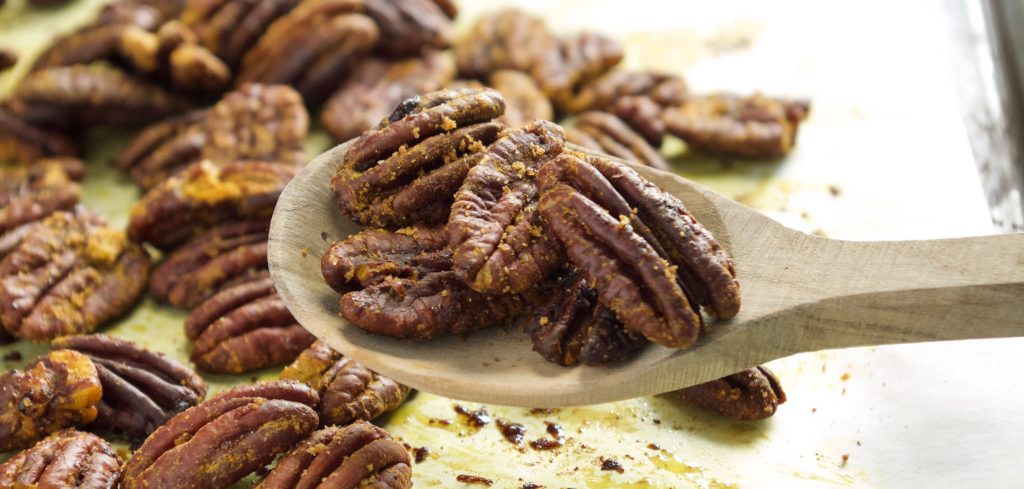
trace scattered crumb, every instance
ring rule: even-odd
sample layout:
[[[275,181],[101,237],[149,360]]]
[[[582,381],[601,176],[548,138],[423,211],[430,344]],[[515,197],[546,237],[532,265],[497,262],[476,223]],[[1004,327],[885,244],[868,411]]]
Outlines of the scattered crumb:
[[[323,231],[320,233],[321,239],[326,241],[328,238],[328,233],[325,231]]]
[[[655,450],[660,450],[660,446],[657,446],[659,445],[653,443],[649,443],[647,446],[648,449]]]
[[[840,466],[844,468],[847,464],[850,457],[851,456],[847,453],[842,455],[842,460]]]
[[[840,380],[844,382],[849,380],[851,377],[850,373],[849,372],[845,372],[840,378]]]
[[[413,451],[414,459],[417,464],[422,462],[429,456],[431,452],[430,452],[429,448],[425,447],[417,447],[412,450]]]
[[[466,484],[474,484],[487,486],[491,486],[494,482],[491,480],[480,476],[461,474],[456,477],[456,481]]]
[[[300,251],[300,252],[303,257],[307,257],[309,255],[310,249],[307,247],[303,247]]]
[[[815,413],[817,412],[817,408],[815,407],[811,409],[811,413]]]
[[[840,187],[834,184],[829,184],[828,189],[829,193],[834,197],[839,197],[837,196],[841,195],[842,191]]]
[[[625,471],[621,464],[617,461],[613,459],[606,459],[602,457],[601,470],[604,471],[614,471],[621,474]]]

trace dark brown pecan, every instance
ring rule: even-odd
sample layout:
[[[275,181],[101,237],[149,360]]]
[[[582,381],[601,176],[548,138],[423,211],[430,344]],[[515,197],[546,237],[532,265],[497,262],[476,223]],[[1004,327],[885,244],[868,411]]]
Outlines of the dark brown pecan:
[[[0,163],[18,163],[27,165],[47,156],[73,156],[78,154],[78,149],[72,141],[57,132],[52,132],[37,128],[0,106]]]
[[[192,312],[186,320],[185,329],[186,336],[193,342],[192,360],[201,370],[219,373],[241,373],[291,362],[316,339],[298,324],[274,289],[273,282],[268,278],[227,288],[211,297]]]
[[[567,138],[570,142],[586,147],[623,159],[667,171],[671,168],[658,151],[641,135],[636,132],[622,120],[613,114],[599,111],[588,111],[577,115],[575,131],[567,134]]]
[[[296,0],[193,0],[188,2],[179,19],[197,35],[200,44],[211,52],[232,69],[238,66],[246,52],[250,50],[265,33],[273,22],[293,9],[300,2]]]
[[[238,78],[238,82],[280,83],[294,85],[307,100],[319,102],[325,98],[361,56],[370,51],[377,43],[380,33],[374,21],[358,13],[359,3],[352,0],[304,1],[294,10],[274,22],[251,50],[244,57]]]
[[[651,341],[668,347],[687,348],[696,341],[702,326],[699,308],[720,319],[732,318],[740,307],[740,292],[731,260],[710,233],[693,218],[677,198],[661,190],[630,168],[602,157],[566,153],[542,167],[537,182],[541,190],[540,211],[551,233],[565,245],[568,257],[598,292],[598,301],[613,311],[627,327],[642,334]]]
[[[375,372],[333,350],[325,343],[318,341],[301,353],[294,362],[282,371],[280,379],[301,381],[318,391],[320,397],[319,416],[322,424],[344,426],[359,420],[369,421],[398,407],[406,398],[410,392],[409,388]]]
[[[364,421],[359,421],[344,427],[329,427],[314,433],[285,456],[267,476],[255,486],[259,489],[283,489],[323,487],[342,489],[372,488],[381,489],[404,489],[412,487],[412,470],[408,452],[384,430]]]
[[[666,130],[662,116],[664,108],[648,96],[626,96],[618,99],[608,111],[616,116],[631,128],[640,134],[653,148],[659,148],[663,141]]]
[[[643,336],[623,326],[612,311],[598,303],[596,291],[589,286],[578,271],[571,270],[558,279],[549,281],[531,294],[535,296],[524,321],[526,331],[533,341],[533,349],[550,362],[569,367],[577,364],[594,365],[625,360],[635,355],[646,343]]]
[[[698,150],[750,158],[779,158],[786,155],[795,143],[799,124],[808,115],[809,105],[808,101],[775,99],[756,94],[749,97],[740,97],[728,95],[715,95],[691,99],[680,107],[667,110],[664,116],[667,131],[685,140],[687,145]]]
[[[91,422],[97,417],[97,406],[102,394],[100,379],[93,362],[87,357],[76,352],[65,350],[56,350],[31,362],[21,371],[10,371],[0,374],[0,453],[29,446],[49,434],[70,427]]]
[[[563,151],[564,137],[560,126],[548,121],[535,121],[520,129],[510,131],[489,147],[482,161],[470,171],[456,194],[447,229],[454,270],[473,290],[486,293],[518,293],[533,286],[562,265],[565,256],[552,234],[544,232],[537,209],[537,187],[535,181],[538,167]]]
[[[523,72],[512,70],[500,70],[492,73],[489,78],[489,86],[500,92],[506,102],[506,113],[498,120],[510,128],[518,128],[535,120],[553,120],[554,116],[553,109],[549,100],[531,76]]]
[[[91,332],[109,320],[119,316],[132,306],[144,289],[151,259],[141,246],[127,241],[124,232],[108,227],[102,217],[83,209],[77,209],[73,212],[57,212],[43,220],[24,237],[15,249],[0,261],[0,321],[7,331],[17,337],[37,341],[49,341],[59,336]]]
[[[30,166],[0,166],[0,235],[7,233],[22,225],[39,220],[58,210],[69,210],[77,204],[81,193],[81,187],[73,178],[80,180],[84,173],[84,166],[79,160],[71,158],[43,159]],[[6,254],[0,251],[0,258]]]
[[[315,408],[318,401],[317,393],[307,386],[297,382],[279,381],[238,387],[222,393],[175,416],[151,434],[124,466],[121,489],[136,489],[166,487],[209,488],[227,488],[254,471],[261,469],[313,432],[319,423]]]
[[[49,436],[30,448],[15,455],[5,462],[0,464],[0,487],[8,488],[71,489],[111,489],[117,486],[121,467],[120,461],[113,449],[106,441],[92,434],[69,429]]]
[[[609,71],[623,59],[623,47],[616,41],[598,33],[585,32],[559,39],[556,48],[547,51],[544,58],[533,66],[531,73],[561,113],[572,113],[574,95],[583,85]]]
[[[78,128],[93,124],[128,125],[148,123],[187,109],[189,104],[183,99],[167,92],[158,86],[131,76],[119,70],[102,65],[76,65],[64,67],[52,67],[30,73],[21,82],[15,90],[9,106],[13,112],[31,123],[46,126]]]
[[[204,160],[190,166],[146,193],[131,209],[128,231],[130,238],[139,242],[148,242],[163,250],[171,249],[210,227],[226,222],[250,219],[264,219],[270,216],[282,190],[296,172],[296,168],[265,162],[243,161],[220,165]]]
[[[0,47],[0,73],[16,65],[18,61],[18,56],[16,52],[8,48]]]
[[[771,417],[786,400],[786,396],[777,377],[766,367],[758,366],[716,380],[679,390],[673,393],[681,399],[700,407],[714,411],[725,417],[736,420],[757,420]]]
[[[192,369],[160,353],[148,350],[128,341],[104,335],[80,335],[58,338],[53,343],[54,347],[77,351],[89,357],[93,362],[98,372],[103,394],[98,407],[98,416],[91,426],[125,436],[130,440],[140,442],[154,430],[176,414],[199,403],[206,395],[206,384]]]
[[[364,58],[352,71],[344,82],[326,102],[321,117],[325,127],[337,141],[346,141],[356,137],[388,116],[402,101],[415,96],[435,91],[446,85],[454,76],[454,63],[448,54],[438,51],[429,50],[416,57],[395,60],[375,57]]]
[[[683,78],[658,72],[644,71],[616,70],[598,77],[580,87],[566,107],[568,112],[575,113],[591,110],[607,110],[623,97],[640,96],[648,96],[660,106],[677,106],[683,104],[689,96],[688,86]]]
[[[485,146],[497,138],[501,128],[500,123],[486,122],[500,115],[504,109],[504,102],[494,90],[460,90],[442,90],[401,102],[391,115],[352,143],[331,182],[332,189],[342,211],[360,224],[393,229],[415,223],[437,223],[447,220],[452,194],[458,188],[469,169],[478,163]]]
[[[428,49],[445,49],[451,44],[453,37],[453,28],[451,20],[440,6],[434,0],[363,0],[365,13],[376,22],[380,30],[380,41],[376,51],[388,56],[405,56],[414,55]]]
[[[322,261],[325,276],[331,285],[344,293],[341,302],[341,315],[359,327],[373,333],[402,338],[427,339],[450,332],[459,336],[504,321],[516,315],[523,308],[519,298],[511,295],[490,296],[471,291],[452,271],[442,227],[428,228],[413,227],[397,231],[367,230],[349,237],[331,247]]]
[[[208,135],[204,129],[204,123],[209,114],[208,110],[204,109],[165,119],[147,127],[136,136],[118,155],[114,160],[121,169],[128,171],[137,185],[146,190],[151,189],[200,159],[202,151],[208,140]]]
[[[557,47],[558,42],[541,19],[519,10],[506,9],[481,17],[473,26],[468,33],[455,44],[454,48],[459,74],[464,77],[485,79],[492,72],[503,69],[510,69],[529,73]]]
[[[156,33],[152,33],[145,29],[133,26],[125,27],[119,36],[118,49],[121,57],[137,71],[159,79],[179,92],[197,93],[201,94],[221,91],[229,83],[231,76],[230,68],[206,48],[198,44],[198,37],[187,27],[176,20],[162,24]]]
[[[219,225],[195,237],[176,249],[154,270],[150,283],[150,293],[156,299],[184,309],[194,308],[223,288],[249,280],[259,280],[265,277],[267,268],[267,243],[269,220],[264,219]]]

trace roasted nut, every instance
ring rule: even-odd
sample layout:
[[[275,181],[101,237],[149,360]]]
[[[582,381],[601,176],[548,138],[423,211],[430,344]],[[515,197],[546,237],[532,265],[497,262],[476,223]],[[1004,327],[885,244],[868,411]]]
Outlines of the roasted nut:
[[[662,118],[663,108],[649,96],[629,96],[620,98],[613,104],[609,111],[620,119],[632,129],[639,133],[652,147],[659,148],[663,141],[666,131],[664,122]]]
[[[185,25],[177,21],[172,21],[163,24],[155,34],[145,29],[133,26],[125,27],[119,36],[118,49],[121,57],[137,71],[159,79],[172,87],[177,91],[202,94],[221,91],[229,83],[231,76],[230,68],[205,47],[199,45],[197,36]]]
[[[325,98],[361,56],[370,51],[376,44],[380,34],[373,20],[357,13],[359,3],[351,0],[305,1],[294,10],[274,22],[251,50],[244,57],[238,78],[238,82],[280,83],[294,85],[307,100],[319,102]]]
[[[453,78],[455,68],[451,57],[444,52],[427,50],[417,57],[395,60],[373,57],[364,58],[353,69],[345,81],[326,102],[321,118],[326,129],[337,141],[346,141],[356,137],[388,116],[403,100],[438,90]]]
[[[160,87],[133,77],[121,71],[101,65],[77,65],[66,67],[52,67],[30,73],[21,81],[8,105],[15,114],[34,124],[45,126],[77,128],[93,124],[130,125],[147,123],[187,109],[189,104],[184,100],[165,91]]]
[[[700,407],[714,411],[729,419],[740,420],[757,420],[770,417],[775,414],[779,405],[786,401],[786,396],[776,376],[766,367],[758,366],[716,380],[679,390],[673,393],[681,399]]]
[[[472,291],[452,271],[442,227],[431,228],[413,227],[393,232],[378,230],[365,230],[335,244],[329,249],[322,262],[324,273],[331,285],[344,293],[341,300],[341,315],[368,332],[402,338],[427,339],[450,332],[459,336],[513,318],[522,308],[520,298],[510,295],[485,295]],[[349,292],[357,284],[364,288]]]
[[[285,456],[267,476],[256,485],[256,489],[282,489],[324,487],[342,489],[372,488],[383,489],[404,489],[412,487],[412,470],[408,452],[384,430],[364,421],[359,421],[344,427],[329,427],[314,433]]]
[[[549,281],[532,293],[535,297],[530,306],[524,322],[526,331],[533,341],[533,349],[550,362],[565,366],[571,366],[580,363],[590,366],[625,360],[635,355],[646,343],[641,335],[622,326],[612,311],[598,303],[596,291],[587,284],[578,271],[570,270],[558,279]]]
[[[623,59],[623,47],[616,41],[600,34],[584,32],[559,39],[556,48],[546,51],[544,58],[533,67],[531,73],[561,113],[571,113],[575,94],[581,86],[609,71]]]
[[[549,31],[541,19],[514,9],[506,9],[482,17],[474,24],[469,33],[455,44],[454,50],[460,75],[469,78],[486,78],[494,71],[508,69],[531,73],[538,63],[551,56],[550,52],[556,49],[558,41]]]
[[[681,106],[689,96],[688,87],[684,79],[680,77],[656,72],[644,71],[617,70],[609,72],[581,86],[566,108],[569,113],[575,113],[591,110],[607,110],[621,98],[635,96],[648,96],[660,106]]]
[[[16,52],[8,48],[0,47],[0,72],[4,71],[16,65],[18,60],[18,56]]]
[[[506,112],[498,121],[511,128],[518,128],[535,120],[553,120],[554,116],[553,109],[547,97],[529,74],[513,70],[500,70],[492,73],[489,78],[489,85],[500,93],[506,101]]]
[[[21,371],[10,371],[0,374],[0,453],[29,446],[49,434],[70,427],[88,423],[95,419],[102,392],[99,376],[93,362],[87,357],[76,352],[65,350],[56,350],[31,362]]]
[[[671,169],[667,162],[663,159],[656,148],[652,147],[644,137],[636,132],[622,120],[610,113],[595,111],[586,111],[577,117],[575,131],[567,134],[567,139],[571,142],[586,147],[620,158],[649,166],[666,171]],[[587,135],[580,139],[580,133]]]
[[[183,24],[192,30],[198,38],[200,44],[231,68],[237,67],[244,54],[251,49],[274,21],[294,8],[298,4],[298,0],[187,0],[187,5],[179,18]]]
[[[437,3],[431,0],[363,0],[365,14],[376,22],[380,31],[380,40],[376,50],[385,55],[395,57],[414,55],[428,49],[445,49],[451,44],[453,37],[453,28],[451,20]]]
[[[150,262],[148,254],[137,244],[127,241],[123,232],[108,227],[102,217],[83,209],[72,212],[56,212],[44,220],[21,240],[17,247],[0,262],[0,322],[7,331],[17,337],[34,341],[49,341],[59,336],[91,332],[109,320],[125,312],[137,299],[145,288]]]
[[[317,390],[320,396],[319,416],[322,424],[344,426],[360,420],[369,421],[398,407],[406,398],[410,392],[409,388],[377,373],[331,349],[326,343],[317,341],[299,355],[297,359],[280,373],[280,379],[300,381]]]
[[[95,365],[102,387],[102,398],[98,406],[98,416],[90,426],[125,436],[131,440],[140,442],[154,430],[176,414],[199,403],[206,394],[206,384],[194,371],[161,353],[148,350],[128,341],[104,335],[80,335],[58,338],[53,343],[54,347],[77,351],[89,357]]]
[[[456,194],[446,232],[452,252],[453,270],[475,291],[487,293],[517,293],[532,287],[562,265],[565,259],[560,246],[551,234],[543,231],[537,208],[537,187],[535,183],[538,168],[563,150],[564,139],[561,127],[549,121],[536,121],[520,129],[510,131],[489,147],[482,161],[470,171]]]
[[[0,235],[7,233],[22,225],[39,220],[58,210],[69,210],[77,204],[81,193],[81,187],[73,178],[80,180],[84,173],[84,165],[78,160],[72,158],[43,159],[30,166],[0,167]],[[0,252],[0,258],[7,253]]]
[[[55,156],[59,155],[72,156],[78,154],[78,149],[74,143],[59,133],[46,131],[35,127],[13,114],[4,107],[0,107],[0,163],[18,163],[27,165],[47,156]]]
[[[716,95],[691,99],[680,107],[667,110],[664,116],[667,131],[685,140],[687,145],[699,150],[751,158],[779,158],[786,155],[795,143],[799,124],[807,116],[809,105],[808,101],[775,99],[758,94],[748,97],[740,97],[728,95]]]
[[[223,224],[195,237],[176,249],[155,269],[150,282],[150,294],[159,301],[169,303],[179,308],[192,309],[222,289],[248,281],[259,280],[266,277],[267,263],[267,242],[269,221],[264,219]]]
[[[92,434],[84,433],[69,429],[49,436],[30,448],[15,455],[5,462],[0,464],[0,487],[17,489],[22,488],[85,489],[108,489],[116,487],[120,472],[121,464],[113,449],[107,442]]]
[[[720,245],[689,213],[677,198],[659,189],[630,168],[602,157],[565,153],[541,168],[538,179],[541,195],[539,208],[549,231],[565,245],[569,260],[598,292],[598,302],[612,310],[627,327],[642,334],[651,341],[668,347],[687,348],[696,341],[702,326],[699,307],[718,319],[729,319],[738,312],[740,304],[739,287],[732,262]]]
[[[279,195],[297,170],[292,167],[264,162],[243,161],[220,165],[204,160],[189,167],[147,192],[131,209],[128,231],[129,237],[134,241],[150,243],[163,250],[171,249],[210,227],[226,222],[251,219],[264,219],[270,217]]]
[[[139,133],[118,155],[115,159],[117,166],[129,172],[136,184],[147,190],[151,189],[200,159],[203,150],[209,138],[204,128],[204,123],[209,114],[209,110],[203,109],[166,119],[149,126]]]
[[[316,339],[298,324],[274,289],[273,282],[267,278],[260,280],[241,284],[224,290],[211,297],[192,312],[185,322],[185,334],[193,343],[192,360],[201,370],[219,373],[243,373],[267,367],[290,363]]]
[[[352,143],[331,182],[332,189],[342,212],[362,225],[395,228],[415,223],[438,223],[447,220],[452,194],[459,186],[470,168],[477,164],[486,145],[497,138],[501,125],[487,121],[499,116],[504,109],[504,102],[495,90],[444,90],[403,101],[389,117]]]
[[[120,488],[137,489],[163,487],[198,488],[227,488],[247,475],[266,466],[280,454],[288,450],[315,430],[318,424],[318,417],[314,408],[318,401],[317,393],[302,383],[280,381],[269,383],[241,386],[220,394],[175,416],[151,434],[125,465]]]

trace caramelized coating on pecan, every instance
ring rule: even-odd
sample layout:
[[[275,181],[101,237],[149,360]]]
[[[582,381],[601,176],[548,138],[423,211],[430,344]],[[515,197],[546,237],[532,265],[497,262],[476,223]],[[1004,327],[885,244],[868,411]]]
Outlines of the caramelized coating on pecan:
[[[563,151],[564,137],[560,126],[548,121],[536,121],[520,129],[510,131],[489,147],[482,161],[470,171],[456,195],[446,232],[452,252],[453,269],[473,290],[486,293],[518,293],[531,287],[562,265],[564,257],[560,246],[551,234],[544,232],[537,209],[537,187],[535,181],[538,167]]]
[[[739,287],[732,262],[714,237],[693,218],[678,199],[658,188],[630,168],[602,157],[565,153],[542,168],[537,181],[542,193],[539,207],[549,231],[565,245],[568,257],[598,292],[598,301],[613,311],[627,327],[642,334],[651,341],[668,347],[687,348],[696,341],[702,326],[700,307],[714,317],[724,319],[734,317],[740,306]]]
[[[303,352],[294,362],[282,371],[280,379],[295,380],[305,383],[318,391],[320,397],[319,416],[322,424],[344,426],[360,420],[368,421],[397,408],[406,398],[410,392],[409,388],[375,372],[333,350],[325,343],[318,341]]]
[[[28,449],[15,455],[5,462],[0,464],[0,487],[9,488],[101,489],[115,488],[120,475],[121,463],[111,446],[104,440],[92,434],[69,429],[49,436]]]
[[[500,70],[492,73],[489,78],[489,86],[500,92],[505,100],[507,105],[505,114],[498,121],[511,128],[518,128],[535,120],[553,120],[554,114],[551,103],[535,81],[526,73],[514,70]]]
[[[143,292],[149,271],[150,257],[138,244],[128,242],[123,232],[108,227],[102,217],[83,209],[72,212],[57,212],[42,221],[25,236],[14,250],[0,261],[0,321],[7,331],[17,337],[37,341],[49,341],[59,336],[91,332],[109,320],[125,312]]]
[[[84,173],[84,166],[79,160],[71,158],[42,159],[30,166],[18,166],[14,167],[0,166],[0,236],[27,223],[39,220],[58,210],[69,210],[77,204],[81,193],[81,186],[71,178],[76,175],[80,181]]]
[[[238,387],[224,392],[175,416],[151,434],[125,465],[120,488],[137,489],[161,487],[213,488],[229,487],[247,475],[264,467],[313,432],[319,423],[315,408],[319,400],[315,391],[299,382],[280,381]]]
[[[97,406],[102,394],[100,379],[93,362],[87,356],[68,350],[56,350],[31,362],[21,371],[10,371],[0,374],[0,453],[29,446],[47,435],[69,427],[89,423],[97,417]]]
[[[384,430],[364,421],[358,421],[345,427],[329,427],[316,432],[286,455],[268,475],[255,486],[259,489],[281,489],[327,487],[341,489],[373,488],[380,489],[404,489],[412,487],[412,474],[411,463],[407,451]]]
[[[661,155],[644,137],[633,130],[630,126],[613,114],[599,111],[588,111],[578,115],[576,122],[576,131],[567,134],[567,138],[570,142],[630,161],[644,164],[662,170],[670,170],[671,168]],[[586,135],[581,139],[580,134]]]
[[[140,442],[154,430],[176,414],[195,405],[205,397],[207,387],[204,381],[190,368],[158,352],[153,352],[128,341],[104,335],[78,335],[59,338],[52,343],[54,347],[77,351],[89,357],[95,365],[102,387],[102,398],[98,406],[98,415],[92,426],[125,436],[131,440]]]
[[[565,366],[572,366],[580,363],[590,366],[625,360],[635,355],[646,343],[643,336],[623,326],[612,311],[598,303],[596,291],[589,286],[578,271],[570,270],[557,280],[551,280],[532,293],[536,298],[532,303],[525,319],[525,329],[533,341],[533,349],[550,362]]]
[[[72,141],[59,133],[47,131],[33,126],[0,105],[0,163],[17,163],[28,165],[44,157],[61,155],[68,156],[78,155],[78,149]]]
[[[300,0],[188,0],[184,10],[179,18],[183,24],[192,30],[198,38],[200,44],[231,68],[236,68],[246,52],[253,48],[275,20],[292,10]]]
[[[202,93],[216,92],[222,90],[230,82],[231,70],[227,65],[206,48],[198,44],[198,37],[187,27],[176,20],[162,24],[155,34],[139,27],[131,26],[124,28],[119,37],[118,48],[121,57],[137,71],[142,72],[159,79],[179,92]]]
[[[809,112],[809,102],[802,100],[787,100],[770,98],[759,94],[747,97],[740,97],[728,95],[715,95],[692,99],[680,107],[667,110],[664,116],[667,131],[685,140],[687,145],[698,150],[750,158],[779,158],[786,155],[795,144],[798,126]]]
[[[501,114],[505,103],[494,90],[444,90],[403,101],[388,118],[364,134],[351,145],[331,182],[332,189],[342,211],[361,225],[395,228],[415,223],[438,223],[447,219],[451,195],[458,188],[469,169],[478,163],[485,146],[496,139],[501,129],[499,124],[488,121]]]
[[[786,396],[777,377],[765,366],[758,366],[712,381],[676,391],[673,393],[684,401],[716,412],[727,418],[737,420],[757,420],[771,417],[786,400]]]
[[[332,246],[322,261],[325,277],[342,292],[350,290],[358,282],[362,289],[345,293],[341,299],[341,315],[368,332],[401,338],[426,339],[447,333],[462,335],[507,320],[519,313],[522,307],[520,298],[510,295],[485,295],[473,291],[452,272],[442,228],[412,228],[396,231],[368,230],[355,234]]]
[[[326,129],[337,141],[346,141],[356,137],[388,116],[402,101],[415,96],[435,91],[446,85],[454,76],[454,62],[449,55],[440,51],[426,50],[420,56],[395,60],[375,57],[364,58],[353,69],[345,81],[326,102],[321,118]]]
[[[185,110],[189,105],[187,101],[162,89],[158,86],[131,76],[119,70],[102,65],[77,65],[46,68],[30,73],[20,82],[8,104],[13,112],[31,123],[46,126],[77,128],[93,124],[126,125],[145,124]]]
[[[16,65],[18,60],[18,56],[16,52],[8,48],[0,47],[0,73]]]
[[[483,16],[475,23],[468,34],[458,40],[454,47],[459,73],[463,77],[483,79],[496,70],[509,69],[529,73],[557,47],[558,41],[549,31],[541,19],[519,10],[507,9]]]
[[[363,6],[366,14],[378,24],[380,31],[380,40],[377,51],[385,55],[395,57],[414,55],[429,49],[445,49],[451,44],[453,37],[453,28],[451,20],[443,9],[433,0],[363,0]]]
[[[204,126],[210,110],[202,109],[165,119],[147,127],[136,135],[114,160],[118,167],[129,172],[135,183],[145,190],[151,189],[200,159],[204,148],[209,140]]]
[[[573,108],[574,93],[583,85],[609,71],[621,61],[624,54],[622,46],[616,41],[599,33],[583,32],[559,39],[556,48],[546,52],[544,58],[534,66],[531,72],[547,95],[551,98],[560,113],[570,113]]]
[[[615,70],[607,73],[581,86],[567,105],[567,112],[576,113],[591,110],[607,110],[621,98],[635,96],[647,96],[660,106],[678,106],[683,104],[689,96],[689,90],[684,78],[657,72],[647,71]]]
[[[276,292],[270,278],[229,287],[211,297],[192,312],[185,322],[185,334],[193,343],[192,360],[201,370],[219,373],[241,373],[292,362],[303,350],[312,344],[315,338],[299,325]]]
[[[277,199],[284,187],[296,172],[296,168],[264,162],[243,161],[220,165],[204,160],[187,168],[146,193],[132,208],[128,228],[129,238],[139,242],[148,242],[163,250],[171,249],[200,233],[206,228],[230,221],[267,218],[271,215]]]

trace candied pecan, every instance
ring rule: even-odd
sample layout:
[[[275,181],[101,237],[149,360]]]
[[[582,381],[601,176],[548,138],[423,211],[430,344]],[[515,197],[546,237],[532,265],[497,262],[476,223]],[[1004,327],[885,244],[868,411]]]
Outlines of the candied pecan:
[[[279,381],[275,382],[236,387],[178,414],[152,433],[124,466],[121,489],[136,489],[162,487],[215,488],[229,487],[254,471],[261,469],[313,432],[319,423],[314,407],[318,401],[317,393],[307,386],[296,382]]]
[[[76,352],[65,350],[56,350],[31,362],[21,371],[14,370],[0,374],[0,453],[29,446],[46,435],[74,426],[91,422],[97,417],[97,406],[102,394],[100,379],[93,362],[87,357]]]
[[[263,219],[223,224],[195,237],[176,249],[154,270],[150,283],[150,293],[156,299],[181,308],[192,309],[226,286],[249,280],[258,280],[263,278],[267,269],[267,244],[269,220]]]
[[[161,249],[166,250],[184,242],[209,227],[226,222],[269,217],[282,190],[296,172],[296,168],[264,162],[243,161],[220,165],[204,160],[190,166],[149,191],[131,209],[128,234],[135,241],[148,242]]]
[[[322,261],[324,272],[332,285],[344,292],[356,287],[357,282],[363,289],[344,293],[341,302],[341,315],[359,327],[373,333],[402,338],[427,339],[449,332],[460,335],[509,319],[521,310],[520,298],[512,295],[485,295],[473,291],[452,272],[442,228],[422,228],[414,227],[396,231],[368,230],[355,234],[332,246]],[[351,269],[351,277],[344,277]]]
[[[551,234],[544,232],[537,209],[537,187],[535,183],[538,168],[563,150],[564,139],[561,127],[549,121],[536,121],[520,129],[512,130],[489,147],[482,161],[470,171],[456,194],[447,229],[454,270],[474,291],[490,293],[518,293],[531,287],[559,267],[565,261],[561,248]]]
[[[387,56],[405,56],[414,55],[428,49],[445,49],[451,44],[453,37],[453,28],[451,20],[440,6],[434,0],[363,0],[364,13],[376,22],[380,30],[380,40],[376,50]]]
[[[369,17],[356,13],[359,4],[351,0],[305,1],[291,12],[275,21],[243,59],[238,81],[291,84],[308,100],[319,101],[326,97],[359,58],[375,46],[380,35],[377,25]]]
[[[53,343],[54,347],[77,351],[89,357],[93,362],[98,372],[103,394],[98,407],[98,415],[92,426],[123,435],[134,441],[141,441],[154,430],[176,414],[200,402],[206,393],[206,384],[192,369],[160,353],[148,350],[128,341],[104,335],[80,335],[57,338]]]
[[[16,65],[18,60],[18,56],[16,52],[8,48],[0,47],[0,73]]]
[[[208,135],[204,129],[204,122],[210,111],[203,109],[168,118],[147,127],[136,136],[114,159],[118,167],[129,172],[136,184],[142,188],[148,190],[163,182],[189,165],[201,159],[201,153],[208,140]]]
[[[531,294],[537,297],[532,303],[525,319],[525,329],[533,341],[533,349],[550,362],[565,366],[571,366],[577,364],[594,365],[625,360],[635,355],[646,343],[641,335],[626,328],[620,323],[613,312],[597,302],[597,292],[589,286],[578,271],[571,270],[557,280],[549,281]]]
[[[558,42],[541,19],[516,9],[505,9],[481,17],[473,26],[468,34],[456,42],[454,50],[460,75],[471,78],[485,78],[492,72],[503,69],[511,69],[529,73],[557,47]]]
[[[353,489],[371,487],[379,489],[404,489],[412,487],[412,469],[408,453],[403,446],[382,429],[364,421],[359,421],[344,427],[329,427],[316,432],[284,456],[270,473],[256,485],[256,489],[283,489],[325,487],[341,489]]]
[[[78,154],[78,149],[72,141],[59,133],[47,131],[37,128],[13,114],[5,108],[0,105],[0,162],[11,163],[30,164],[41,158],[58,155],[73,156]]]
[[[673,393],[681,399],[700,407],[714,411],[725,417],[736,420],[757,420],[770,417],[775,414],[779,405],[786,401],[786,396],[777,377],[766,367],[758,366],[716,380],[679,390]]]
[[[81,193],[81,186],[71,178],[76,175],[79,181],[84,173],[84,165],[78,160],[71,158],[42,159],[30,166],[0,167],[0,236],[30,222],[39,220],[58,210],[69,210],[77,204]]]
[[[231,68],[236,68],[246,52],[253,48],[275,20],[291,11],[300,2],[297,0],[189,0],[179,18],[183,24],[193,31],[202,45]]]
[[[500,123],[486,122],[502,113],[505,103],[494,90],[444,90],[403,101],[389,117],[351,144],[330,184],[342,212],[360,224],[380,227],[395,228],[414,223],[438,223],[447,219],[452,195],[470,169],[479,162],[486,144],[496,140],[501,128]]]
[[[7,331],[17,337],[37,341],[48,341],[63,335],[93,332],[99,326],[129,309],[144,290],[151,259],[141,246],[127,241],[124,232],[108,227],[102,217],[83,209],[72,212],[59,211],[41,221],[0,263],[0,322]]]
[[[684,103],[689,93],[686,81],[682,77],[649,71],[639,71],[620,70],[609,72],[583,85],[574,95],[566,107],[567,112],[574,113],[590,110],[606,110],[622,97],[639,96],[649,96],[653,101],[662,106],[677,106]]]
[[[692,99],[679,107],[667,110],[664,116],[667,131],[686,141],[687,145],[699,150],[751,158],[778,158],[786,155],[795,143],[799,124],[807,116],[809,105],[808,101],[776,99],[757,94],[747,98],[729,95],[715,95]]]
[[[395,60],[373,57],[364,58],[351,72],[345,81],[326,102],[321,118],[327,131],[338,141],[346,141],[356,137],[386,117],[405,99],[438,90],[454,77],[454,64],[450,56],[442,52],[429,50],[417,57]]]
[[[550,232],[565,245],[568,257],[598,292],[599,303],[612,310],[627,327],[642,334],[651,341],[668,347],[685,348],[692,345],[700,333],[702,321],[698,308],[703,307],[712,317],[729,319],[738,312],[740,301],[739,287],[731,260],[710,233],[693,218],[677,198],[661,190],[628,167],[599,156],[565,153],[541,168],[538,178],[541,195],[539,208]]]
[[[193,342],[192,361],[203,371],[222,373],[241,373],[291,362],[316,339],[298,324],[274,289],[273,282],[267,278],[260,280],[241,284],[225,289],[211,297],[192,312],[185,322],[185,335]]]
[[[224,88],[230,80],[231,74],[230,68],[205,47],[199,45],[197,36],[187,27],[177,21],[171,21],[162,25],[155,34],[145,29],[131,26],[124,29],[119,37],[118,50],[122,58],[136,70],[158,78],[178,91],[202,93],[215,92]]]
[[[623,48],[617,41],[597,33],[584,32],[559,39],[556,48],[546,51],[542,60],[534,65],[531,73],[561,113],[571,113],[574,95],[578,91],[579,87],[607,72],[623,59]]]
[[[613,114],[599,111],[588,111],[577,115],[575,131],[567,134],[567,138],[570,142],[586,147],[617,157],[663,170],[672,169],[653,146],[641,135],[636,132],[622,120]],[[587,136],[583,138],[579,138],[581,133]]]
[[[344,426],[359,420],[371,420],[398,407],[410,393],[409,388],[375,372],[333,350],[325,343],[317,341],[299,355],[297,359],[280,373],[280,379],[301,381],[317,390],[320,396],[319,416],[322,424]]]
[[[72,489],[108,489],[116,487],[121,467],[120,461],[113,449],[106,441],[92,434],[69,429],[51,435],[31,447],[15,455],[5,462],[0,464],[0,487],[9,488]]]
[[[661,146],[666,131],[664,122],[662,118],[663,108],[649,96],[626,96],[618,99],[608,111],[616,116],[631,128],[641,135],[652,147],[657,148]]]
[[[131,76],[119,70],[102,65],[76,65],[45,68],[28,74],[17,87],[9,104],[10,109],[25,120],[37,125],[76,128],[94,124],[130,125],[150,122],[187,109],[189,104],[184,100],[163,90],[158,86]]]
[[[498,120],[510,128],[518,128],[535,120],[552,120],[554,116],[553,109],[547,97],[529,74],[514,70],[500,70],[492,73],[489,78],[489,85],[501,93],[506,102],[506,113]]]

